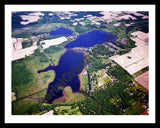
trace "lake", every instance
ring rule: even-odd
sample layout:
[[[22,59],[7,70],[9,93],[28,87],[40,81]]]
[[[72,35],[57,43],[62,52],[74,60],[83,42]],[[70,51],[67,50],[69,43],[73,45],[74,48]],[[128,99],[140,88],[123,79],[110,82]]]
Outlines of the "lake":
[[[59,35],[70,36],[74,35],[74,33],[71,29],[60,27],[61,28],[56,27],[55,26],[56,30],[51,30],[49,34],[49,35],[54,36]]]
[[[63,90],[66,86],[70,86],[71,87],[73,92],[75,92],[79,91],[80,87],[80,81],[78,75],[79,74],[80,74],[85,66],[84,63],[84,53],[80,50],[74,50],[70,48],[79,47],[91,47],[97,44],[101,43],[105,43],[106,41],[113,42],[118,38],[114,35],[110,33],[99,30],[94,30],[80,35],[73,41],[72,41],[64,46],[68,50],[60,57],[58,65],[52,66],[54,65],[50,65],[44,69],[38,71],[38,73],[50,71],[48,70],[54,70],[55,74],[55,77],[51,83],[49,83],[46,96],[45,95],[45,100],[49,101],[48,102],[48,103],[52,103],[53,100],[62,96],[63,96]],[[73,35],[73,34],[72,30],[64,28],[59,28],[55,30],[51,30],[50,35]]]
[[[99,30],[92,30],[94,31],[90,31],[90,32],[79,35],[74,41],[72,41],[64,46],[64,47],[68,49],[68,48],[81,47],[91,47],[97,44],[102,44],[106,42],[106,41],[111,42],[116,42],[114,41],[118,39],[119,38],[115,36],[117,35],[111,34],[111,33]]]
[[[50,65],[44,69],[43,70],[39,70],[38,73],[50,71],[48,70],[54,70],[55,74],[55,76],[54,80],[50,83],[49,84],[47,91],[47,93],[45,97],[45,100],[47,100],[49,104],[50,103],[55,99],[62,96],[63,94],[63,88],[67,87],[65,86],[69,86],[71,87],[73,92],[75,92],[79,91],[80,87],[80,81],[78,75],[80,73],[81,73],[85,65],[84,64],[84,57],[83,59],[84,53],[79,50],[67,50],[60,58],[58,65],[54,66]]]

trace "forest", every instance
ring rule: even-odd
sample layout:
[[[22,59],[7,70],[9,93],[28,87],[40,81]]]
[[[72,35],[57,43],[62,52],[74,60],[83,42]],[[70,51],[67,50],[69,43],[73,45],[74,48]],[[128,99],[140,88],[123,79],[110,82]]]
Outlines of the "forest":
[[[121,81],[122,83],[127,81],[133,78],[127,71],[120,66],[121,65],[116,64],[116,66],[111,66],[109,71],[107,72],[108,74],[113,76],[117,79]]]

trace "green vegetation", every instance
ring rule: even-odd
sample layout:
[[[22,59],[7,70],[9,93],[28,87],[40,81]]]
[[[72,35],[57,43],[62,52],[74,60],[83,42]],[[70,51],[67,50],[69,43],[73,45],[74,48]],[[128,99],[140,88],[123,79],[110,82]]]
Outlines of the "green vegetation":
[[[136,101],[139,101],[144,94],[145,96],[144,101],[142,101],[140,102],[146,103],[145,98],[147,99],[146,94],[139,90],[140,92],[135,91],[134,94],[137,93],[138,96],[139,94],[139,98],[138,100],[136,99],[135,101],[135,97],[134,95],[130,95],[130,93],[131,87],[133,87],[137,90],[138,89],[134,86],[132,86],[130,87],[129,91],[128,88],[128,86],[123,84],[117,83],[115,83],[107,88],[103,89],[100,90],[95,93],[94,93],[93,97],[86,97],[80,100],[72,102],[61,103],[51,104],[36,104],[32,106],[27,110],[24,112],[27,114],[34,114],[39,113],[43,114],[44,112],[52,110],[54,111],[53,114],[58,115],[99,115],[103,114],[108,115],[121,115],[125,113],[125,114],[134,115],[138,115],[142,113],[145,109]],[[127,92],[125,90],[127,89],[128,91]],[[71,93],[70,97],[72,95]],[[141,96],[140,94],[141,92]]]
[[[32,33],[28,31],[27,32],[23,32],[15,34],[13,35],[12,33],[12,37],[19,38],[28,38],[32,36]]]
[[[123,84],[119,83],[114,83],[116,84],[112,85],[109,87],[103,90],[99,91],[98,91],[92,96],[100,103],[98,104],[104,105],[105,102],[103,101],[107,101],[111,98],[116,97],[121,97],[119,95],[122,91],[123,93],[123,90],[127,87]]]
[[[87,26],[78,25],[76,26],[75,27],[75,31],[79,33],[80,34],[85,33],[91,30],[90,29],[90,28],[85,27]]]
[[[107,55],[105,56],[115,53],[113,52],[110,50],[109,51],[109,47],[108,49],[105,45],[101,44],[98,44],[94,46],[92,50],[93,54],[94,57],[95,55],[95,57],[99,55],[103,55],[101,56]]]
[[[118,103],[119,107],[123,110],[127,109],[129,106],[131,106],[131,104],[129,102],[129,101],[132,97],[127,93],[125,92],[121,92],[119,95],[121,99]]]
[[[104,62],[103,64],[104,58],[100,57],[89,57],[88,59],[89,69],[88,67],[89,73],[93,73],[95,71],[96,72],[101,69],[103,69],[107,66],[106,65]]]
[[[146,33],[148,33],[149,29],[148,24],[148,22],[149,24],[148,19],[143,19],[143,21],[140,17],[136,17],[139,18],[135,21],[134,22],[132,21],[128,21],[126,22],[131,22],[135,23],[134,24],[128,27],[127,26],[126,32],[129,33],[136,31],[142,31]]]
[[[83,94],[79,93],[73,93],[71,88],[70,87],[66,87],[65,86],[64,91],[66,91],[67,95],[65,98],[66,103],[73,103],[77,101],[79,101],[85,99],[85,96]]]
[[[118,83],[116,84],[115,84],[103,90],[99,91],[96,92],[93,96],[100,105],[103,106],[103,111],[104,115],[106,113],[115,114],[117,115],[122,114],[120,107],[118,107],[114,104],[111,101],[110,103],[110,99],[116,97],[120,98],[120,95],[119,94],[123,92],[123,91],[126,87],[125,85]]]
[[[115,41],[115,45],[116,44],[122,48],[127,50],[128,49],[136,47],[135,42],[129,38],[131,37],[129,35],[131,30],[133,32],[131,29],[128,29],[129,27],[126,28],[125,23],[126,25],[126,21],[122,21],[119,26],[116,27],[111,24],[107,24],[106,27],[107,28],[102,28],[102,30],[112,33],[114,36],[114,34],[118,37],[120,37]],[[106,40],[107,42],[109,41],[107,40]]]
[[[83,22],[87,25],[91,23],[89,20],[83,20]]]
[[[104,21],[97,21],[102,25],[98,25],[92,24],[91,26],[91,21],[84,17],[81,21],[85,24],[84,26],[79,24],[79,23],[75,26],[72,25],[76,18],[81,18],[86,15],[91,14],[97,16],[103,16],[98,12],[74,12],[79,15],[70,17],[70,19],[65,19],[63,20],[59,17],[66,17],[67,14],[60,12],[52,12],[55,15],[51,16],[48,15],[50,12],[43,12],[44,16],[40,18],[37,22],[31,23],[25,26],[28,29],[21,28],[25,27],[19,23],[23,20],[17,15],[22,14],[29,14],[30,12],[18,12],[13,15],[12,22],[12,37],[19,38],[28,38],[28,40],[23,41],[22,44],[23,48],[31,47],[33,42],[37,42],[38,47],[33,55],[14,61],[12,61],[12,91],[15,93],[17,100],[12,102],[12,114],[17,115],[24,115],[37,114],[39,115],[47,112],[53,110],[53,114],[58,115],[120,115],[124,114],[129,115],[138,115],[147,109],[143,108],[148,106],[148,91],[133,79],[131,75],[119,65],[113,61],[108,58],[115,54],[123,54],[130,51],[132,47],[136,47],[135,42],[130,39],[130,33],[138,30],[148,32],[148,20],[142,20],[139,16],[137,20],[124,20],[118,22],[122,22],[118,27],[112,26],[118,21],[114,21],[109,24]],[[95,29],[99,29],[107,32],[111,32],[114,37],[115,34],[118,38],[115,43],[117,45],[122,49],[115,51],[110,48],[108,44],[97,44],[92,48],[87,50],[89,54],[87,59],[88,69],[91,80],[91,88],[88,87],[88,76],[83,76],[84,85],[87,85],[85,90],[90,93],[83,92],[73,93],[70,87],[63,90],[67,92],[63,103],[47,104],[43,102],[46,92],[48,85],[54,78],[54,74],[52,70],[46,73],[38,74],[37,71],[43,69],[47,67],[50,59],[57,65],[60,56],[66,51],[63,46],[69,42],[66,42],[55,46],[51,46],[47,49],[43,50],[39,43],[40,41],[60,37],[60,35],[56,36],[50,36],[49,33],[52,30],[56,28],[53,27],[66,27],[73,30],[77,35],[88,32]],[[135,75],[140,74],[148,69],[148,67],[134,74]],[[97,86],[100,81],[104,85],[100,87],[94,86],[94,80]],[[135,23],[128,27],[125,26],[126,23]],[[148,15],[148,12],[139,12],[143,14]],[[132,58],[128,56],[128,60]],[[104,77],[106,73],[108,77]],[[123,12],[121,15],[125,15]],[[36,38],[30,38],[34,36]]]
[[[31,41],[30,41],[24,40],[26,41],[22,41],[22,48],[26,48],[32,46],[33,42]]]
[[[56,46],[51,46],[43,51],[46,53],[54,53],[58,52],[58,51],[63,49],[64,48],[54,45]]]
[[[101,107],[95,102],[96,101],[90,98],[88,96],[85,100],[79,103],[78,104],[81,111],[84,115],[100,115],[101,114],[100,110],[101,112]]]
[[[88,76],[83,76],[84,85],[86,85],[87,87],[88,83]]]
[[[114,77],[122,82],[125,82],[133,78],[127,71],[123,69],[120,65],[116,64],[115,66],[110,67],[110,71],[109,69],[108,74],[114,76]]]
[[[75,104],[76,105],[70,106],[62,106],[54,108],[54,114],[57,115],[82,115],[81,111],[79,110],[79,106]]]
[[[44,62],[40,62],[40,57],[32,56],[28,56],[28,57],[14,61],[12,61],[12,91],[16,92],[16,94],[17,100],[31,94],[39,91],[47,87],[48,82],[52,80],[54,76],[55,75],[51,72],[50,72],[46,74],[50,76],[52,75],[53,77],[45,77],[46,73],[42,74],[43,75],[38,75],[37,71],[40,69],[42,69],[47,66],[48,66],[48,63]]]
[[[109,101],[107,101],[104,103],[103,112],[104,114],[109,115],[122,115],[120,108],[116,107],[114,104]]]
[[[12,105],[12,114],[15,115],[21,115],[28,114],[30,113],[25,113],[28,109],[29,108],[33,106],[35,103],[37,105],[38,102],[34,100],[33,101],[29,100],[31,101],[24,100],[20,100],[20,101],[13,102]],[[37,110],[40,111],[40,110],[41,109]],[[32,114],[31,111],[30,114]],[[32,111],[34,111],[33,109]]]
[[[129,39],[131,38],[127,36],[128,41],[127,42],[127,46],[128,48],[132,48],[136,47],[135,43],[136,42],[131,39]]]
[[[98,82],[99,83],[100,82],[104,84],[102,85],[106,84],[105,85],[110,82],[111,82],[111,78],[108,76],[107,75],[105,72],[106,71],[101,71],[97,73],[96,74]]]
[[[46,110],[49,110],[50,108],[50,106],[44,106],[43,108],[43,105],[41,104],[31,104],[33,105],[29,107],[25,112],[27,114],[33,114],[38,113],[44,110],[44,107],[45,107]]]
[[[126,36],[126,29],[125,22],[121,22],[121,23],[117,28],[116,26],[114,30],[113,31],[114,35],[115,34],[120,38],[126,38],[127,34]]]
[[[129,107],[126,111],[126,115],[139,115],[143,112],[144,112],[145,109],[138,103],[135,103],[135,104]]]
[[[33,81],[33,76],[34,76],[31,72],[31,71],[27,69],[27,67],[25,63],[12,62],[12,91],[15,91],[16,89],[16,87],[27,84]]]
[[[41,91],[44,89],[48,87],[48,83],[52,81],[54,79],[54,75],[52,71],[46,72],[48,73],[38,74],[37,72],[38,70],[46,68],[48,65],[49,59],[52,59],[55,65],[56,64],[57,64],[59,60],[60,55],[62,55],[65,51],[65,49],[64,48],[56,52],[48,53],[44,53],[42,49],[39,46],[37,50],[36,48],[34,55],[26,57],[25,58],[14,61],[12,61],[12,91],[15,92],[16,97],[17,99],[18,100],[12,103],[13,110],[12,113],[16,115],[22,114],[34,114],[35,109],[38,109],[38,112],[36,110],[36,114],[42,110],[36,107],[32,109],[34,110],[29,109],[28,113],[24,112],[29,108],[33,106],[37,106],[38,102],[43,102],[43,100],[41,100],[45,97],[46,91],[47,90]],[[24,98],[30,95],[32,97],[36,97],[41,99],[37,100],[39,99],[33,99],[33,102],[23,100],[23,98]],[[19,110],[24,107],[25,109],[23,110]],[[63,47],[61,46],[60,46],[61,48]],[[83,97],[78,97],[81,98]]]

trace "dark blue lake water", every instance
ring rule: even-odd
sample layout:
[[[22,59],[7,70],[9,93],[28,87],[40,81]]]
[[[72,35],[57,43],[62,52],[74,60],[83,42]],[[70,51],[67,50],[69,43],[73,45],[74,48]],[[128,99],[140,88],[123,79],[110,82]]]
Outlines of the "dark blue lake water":
[[[71,87],[73,92],[75,92],[79,91],[80,85],[80,81],[78,75],[80,73],[81,73],[84,67],[84,57],[83,59],[84,53],[79,50],[67,50],[60,58],[58,65],[54,66],[51,66],[51,65],[46,68],[42,70],[39,70],[38,73],[50,71],[48,70],[54,70],[56,75],[53,81],[50,83],[49,84],[47,91],[47,93],[45,99],[46,100],[50,103],[55,99],[63,95],[62,92],[64,87],[69,86]]]
[[[60,27],[61,28],[56,27],[55,26],[56,30],[51,30],[49,34],[49,35],[53,36],[58,35],[70,36],[74,35],[74,33],[71,29]]]
[[[76,40],[73,41],[64,46],[64,47],[68,49],[60,58],[58,65],[54,66],[51,65],[42,70],[39,70],[38,73],[50,71],[48,70],[54,70],[55,74],[55,76],[54,80],[50,83],[49,84],[45,98],[48,102],[49,103],[50,103],[55,99],[62,96],[63,94],[63,88],[67,87],[65,86],[69,86],[71,87],[73,92],[75,92],[79,91],[80,85],[80,81],[78,75],[80,73],[81,73],[85,65],[84,64],[84,54],[82,51],[78,50],[73,50],[69,48],[80,47],[90,47],[96,45],[94,44],[105,43],[106,41],[113,42],[118,38],[116,36],[110,33],[99,30],[93,30],[93,31],[83,34],[79,35]],[[56,30],[52,30],[50,33],[50,35],[71,35],[73,34],[72,30],[71,30],[64,28],[59,28]]]
[[[68,48],[81,47],[91,47],[97,44],[98,44],[102,43],[101,44],[106,42],[106,40],[109,42],[115,42],[116,39],[118,39],[116,36],[110,33],[104,31],[98,30],[92,30],[94,31],[90,31],[90,32],[79,35],[75,40],[65,45],[64,47],[68,49]]]

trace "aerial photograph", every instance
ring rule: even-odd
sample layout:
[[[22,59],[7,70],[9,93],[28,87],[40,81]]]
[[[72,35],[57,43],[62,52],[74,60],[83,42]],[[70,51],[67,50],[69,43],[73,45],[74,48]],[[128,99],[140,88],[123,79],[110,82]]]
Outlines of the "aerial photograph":
[[[149,115],[149,11],[41,11],[12,11],[11,14],[11,92],[11,114],[14,115]]]

